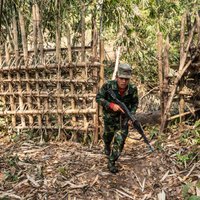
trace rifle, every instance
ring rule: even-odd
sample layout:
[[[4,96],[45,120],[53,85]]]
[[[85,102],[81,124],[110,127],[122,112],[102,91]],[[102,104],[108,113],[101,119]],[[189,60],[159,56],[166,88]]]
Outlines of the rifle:
[[[108,92],[114,100],[115,102],[116,103],[122,108],[126,116],[132,122],[133,126],[138,132],[141,136],[138,140],[141,140],[143,137],[144,142],[146,143],[152,153],[154,151],[153,147],[152,147],[144,133],[144,131],[140,123],[130,112],[125,104],[118,99],[117,98],[115,94],[111,88],[110,88],[107,90]]]

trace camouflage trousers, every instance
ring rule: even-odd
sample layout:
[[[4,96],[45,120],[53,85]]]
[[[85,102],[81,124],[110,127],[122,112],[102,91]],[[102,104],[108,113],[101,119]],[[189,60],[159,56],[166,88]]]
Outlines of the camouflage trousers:
[[[111,145],[111,152],[109,158],[110,161],[116,161],[119,157],[123,149],[128,133],[128,129],[127,118],[124,117],[126,116],[121,115],[118,117],[112,118],[104,120],[104,129],[103,140],[106,146],[107,145]]]

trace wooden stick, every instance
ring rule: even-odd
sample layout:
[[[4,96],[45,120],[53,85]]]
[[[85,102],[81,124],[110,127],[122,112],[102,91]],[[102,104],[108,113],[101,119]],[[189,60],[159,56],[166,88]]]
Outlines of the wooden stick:
[[[70,109],[64,110],[44,110],[46,109],[42,110],[41,109],[35,110],[37,109],[33,110],[16,110],[12,111],[8,110],[0,111],[0,116],[10,115],[14,114],[12,115],[34,115],[38,114],[36,115],[47,114],[58,114],[56,113],[63,114],[92,114],[96,113],[96,109],[92,109],[88,108],[86,109],[74,109],[68,110]],[[41,105],[41,104],[42,103],[38,104]]]
[[[23,65],[17,66],[19,67],[13,66],[6,66],[2,68],[0,68],[0,72],[5,71],[9,71],[26,70],[31,71],[29,70],[34,70],[39,69],[37,70],[48,69],[46,70],[54,69],[56,68],[56,64],[50,64],[46,65],[38,64],[37,67],[32,65],[27,68],[27,66]],[[68,68],[72,68],[76,67],[78,68],[83,67],[84,69],[86,65],[91,68],[98,68],[102,65],[101,64],[97,62],[90,64],[92,63],[86,62],[79,62],[77,63],[62,63],[60,64],[60,68],[63,68],[67,70]],[[10,54],[9,57],[7,60],[9,63],[10,59]]]

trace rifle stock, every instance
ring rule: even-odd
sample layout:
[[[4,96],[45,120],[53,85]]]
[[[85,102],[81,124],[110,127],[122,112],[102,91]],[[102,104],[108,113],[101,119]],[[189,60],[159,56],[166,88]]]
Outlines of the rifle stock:
[[[125,114],[132,123],[134,128],[136,129],[141,136],[140,140],[142,137],[145,143],[146,143],[150,150],[151,151],[155,150],[152,148],[154,147],[152,147],[144,133],[144,131],[140,123],[131,113],[128,109],[126,105],[118,99],[117,98],[115,94],[112,89],[109,89],[107,90],[108,92],[114,100],[115,102],[116,103],[122,108]]]

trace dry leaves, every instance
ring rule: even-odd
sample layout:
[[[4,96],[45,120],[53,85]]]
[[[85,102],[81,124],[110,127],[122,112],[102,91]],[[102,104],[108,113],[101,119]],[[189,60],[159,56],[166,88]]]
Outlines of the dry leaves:
[[[182,186],[189,182],[193,184],[190,189],[191,194],[195,195],[199,195],[200,191],[197,186],[200,179],[199,170],[200,172],[200,163],[198,159],[193,160],[187,168],[181,167],[177,164],[175,153],[179,150],[178,141],[172,141],[171,137],[169,142],[163,145],[163,150],[154,152],[149,154],[142,142],[127,142],[123,153],[117,163],[120,171],[117,175],[111,174],[107,168],[107,159],[102,152],[102,145],[94,147],[82,146],[81,144],[70,142],[58,143],[60,142],[53,142],[41,145],[30,141],[23,142],[23,141],[11,145],[2,144],[0,150],[0,198],[33,200],[32,199],[50,200],[57,199],[96,199],[100,200],[107,199],[132,199],[151,200],[182,199]]]

